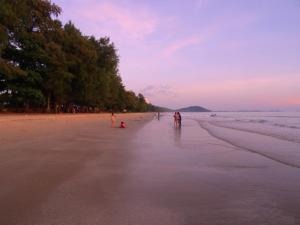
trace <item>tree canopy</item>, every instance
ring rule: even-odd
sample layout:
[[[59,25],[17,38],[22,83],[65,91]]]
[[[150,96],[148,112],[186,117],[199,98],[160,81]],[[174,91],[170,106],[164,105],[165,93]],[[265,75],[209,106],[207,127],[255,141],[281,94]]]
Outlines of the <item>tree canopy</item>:
[[[71,21],[64,25],[57,18],[61,11],[60,7],[47,0],[0,0],[0,110],[36,112],[72,112],[79,111],[83,112],[102,111],[147,111],[154,110],[154,106],[148,104],[142,94],[137,95],[131,91],[127,91],[124,86],[118,70],[119,58],[115,46],[108,37],[97,38],[83,35]]]

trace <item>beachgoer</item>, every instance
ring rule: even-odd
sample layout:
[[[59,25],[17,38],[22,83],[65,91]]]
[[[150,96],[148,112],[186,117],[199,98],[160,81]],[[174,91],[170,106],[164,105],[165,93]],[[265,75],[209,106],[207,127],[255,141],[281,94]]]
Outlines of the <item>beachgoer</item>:
[[[116,116],[115,116],[113,112],[111,114],[111,126],[112,128],[115,127]]]
[[[173,116],[174,118],[174,125],[176,128],[177,124],[177,112],[175,112]]]
[[[120,128],[126,128],[125,122],[123,121],[121,121]]]
[[[181,126],[182,118],[180,112],[178,112],[178,124],[180,128]]]
[[[180,113],[178,111],[176,114],[177,127],[180,126]]]
[[[181,117],[179,113],[180,112],[175,112],[174,117],[174,123],[175,127],[178,127],[180,124],[180,117]]]

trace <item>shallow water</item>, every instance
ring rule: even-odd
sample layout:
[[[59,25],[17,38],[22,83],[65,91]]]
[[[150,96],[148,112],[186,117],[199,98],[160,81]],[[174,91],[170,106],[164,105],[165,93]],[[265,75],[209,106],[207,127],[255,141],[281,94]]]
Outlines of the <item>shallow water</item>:
[[[192,118],[201,121],[207,121],[216,125],[224,127],[231,128],[239,130],[252,132],[265,135],[271,136],[285,140],[296,142],[300,143],[300,112],[219,112],[221,113],[216,113],[216,117],[210,117],[211,113],[187,113],[183,115],[187,118]]]
[[[133,146],[131,153],[130,169],[125,186],[128,190],[133,189],[134,191],[127,200],[125,214],[133,217],[127,217],[128,224],[170,224],[174,225],[227,224],[235,225],[244,224],[291,224],[295,225],[300,223],[299,213],[300,201],[300,171],[297,165],[298,155],[291,155],[298,149],[294,147],[299,143],[286,141],[265,135],[220,127],[211,124],[211,122],[222,122],[235,121],[236,117],[209,118],[209,114],[187,114],[182,114],[183,124],[181,128],[174,128],[172,114],[163,114],[160,120],[155,120],[147,124],[136,136],[132,142]],[[291,148],[282,155],[277,153],[282,149],[269,149],[266,143],[278,145],[278,140],[281,146]],[[249,143],[255,143],[254,150],[249,147]],[[124,205],[118,209],[124,213]],[[139,217],[135,217],[135,211],[139,211]],[[291,143],[293,147],[285,145],[287,143]],[[267,147],[268,151],[260,152]]]
[[[200,126],[209,132],[213,136],[242,149],[252,152],[290,166],[300,168],[300,112],[254,112],[250,113],[240,112],[238,113],[217,113],[217,115],[211,118],[210,113],[189,113],[183,114],[183,117],[188,120],[194,120],[198,122]]]

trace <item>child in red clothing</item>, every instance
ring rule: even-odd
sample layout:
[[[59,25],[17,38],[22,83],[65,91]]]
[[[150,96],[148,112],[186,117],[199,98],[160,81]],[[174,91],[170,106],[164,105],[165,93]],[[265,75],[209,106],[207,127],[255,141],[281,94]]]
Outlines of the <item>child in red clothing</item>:
[[[126,126],[125,127],[125,122],[123,121],[121,121],[120,128],[125,128]]]

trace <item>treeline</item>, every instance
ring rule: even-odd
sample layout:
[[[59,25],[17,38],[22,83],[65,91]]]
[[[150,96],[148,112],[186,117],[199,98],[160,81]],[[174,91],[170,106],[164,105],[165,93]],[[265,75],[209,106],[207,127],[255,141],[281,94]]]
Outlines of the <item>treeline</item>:
[[[36,112],[71,112],[124,111],[150,111],[155,110],[154,106],[147,104],[142,94],[137,95],[133,92],[125,90],[118,70],[119,58],[114,44],[106,37],[98,39],[92,36],[85,36],[70,22],[64,25],[57,18],[61,11],[60,7],[46,0],[0,0],[0,110]]]

